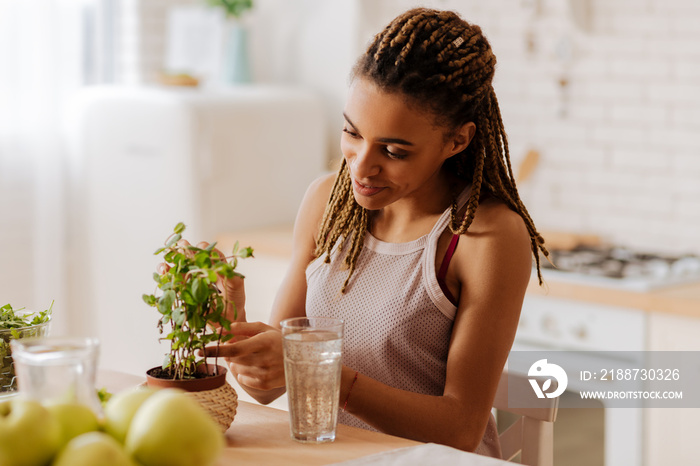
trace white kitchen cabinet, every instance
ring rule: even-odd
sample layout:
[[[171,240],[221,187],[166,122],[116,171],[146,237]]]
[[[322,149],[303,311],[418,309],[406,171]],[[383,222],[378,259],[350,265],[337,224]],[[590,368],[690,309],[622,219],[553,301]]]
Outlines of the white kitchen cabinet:
[[[700,424],[698,420],[700,413],[700,408],[682,408],[666,409],[653,408],[645,410],[645,466],[683,465],[698,464],[698,454],[697,443],[700,438]],[[649,317],[648,336],[648,349],[652,351],[700,351],[700,319],[661,313],[651,313]]]
[[[524,300],[518,329],[512,351],[546,351],[555,363],[557,359],[557,351],[571,352],[569,362],[575,362],[589,368],[607,368],[619,363],[617,359],[611,359],[609,352],[641,352],[644,348],[647,322],[646,313],[638,309],[604,304],[583,300],[528,293]],[[600,401],[589,405],[592,409],[577,407],[561,409],[554,427],[554,455],[556,464],[564,464],[575,457],[578,463],[571,460],[571,464],[598,464],[599,458],[604,458],[605,466],[643,466],[643,413],[641,409],[614,408],[614,403]],[[575,371],[569,374],[569,401],[579,398],[578,391],[591,389],[588,383],[583,384],[574,377]],[[598,430],[602,424],[602,437]],[[587,431],[593,435],[580,434]],[[573,366],[566,366],[571,371]]]

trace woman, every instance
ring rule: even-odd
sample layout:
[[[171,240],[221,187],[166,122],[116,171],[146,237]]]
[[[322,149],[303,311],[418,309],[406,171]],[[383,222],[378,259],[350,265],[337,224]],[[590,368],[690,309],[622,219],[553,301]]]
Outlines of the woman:
[[[270,325],[246,322],[241,282],[227,282],[226,297],[238,303],[239,321],[231,327],[238,340],[220,349],[243,388],[264,404],[285,392],[280,320],[303,316],[342,317],[346,324],[340,402],[340,422],[427,442],[439,443],[492,456],[501,455],[491,408],[500,376],[513,341],[531,269],[531,253],[539,265],[538,249],[547,254],[542,240],[517,193],[510,165],[507,142],[492,82],[496,60],[482,31],[451,12],[415,8],[394,19],[375,39],[354,68],[345,111],[341,147],[343,158],[339,174],[320,178],[310,186],[301,205],[295,226],[292,263],[273,307]]]

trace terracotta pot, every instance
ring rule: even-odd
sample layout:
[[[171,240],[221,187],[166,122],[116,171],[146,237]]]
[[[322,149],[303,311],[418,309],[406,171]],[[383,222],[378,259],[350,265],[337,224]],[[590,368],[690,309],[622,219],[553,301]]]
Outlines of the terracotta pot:
[[[194,379],[169,379],[154,377],[152,374],[160,369],[160,367],[156,367],[149,369],[146,373],[147,385],[151,387],[162,388],[178,388],[190,392],[196,392],[206,390],[212,390],[220,387],[227,383],[226,378],[227,371],[226,367],[207,364],[198,367],[197,372],[208,376]]]
[[[199,366],[198,371],[209,374],[209,376],[195,379],[177,380],[154,377],[150,374],[161,367],[150,368],[146,373],[146,386],[158,388],[177,388],[186,391],[188,395],[196,399],[200,404],[213,418],[224,432],[228,429],[235,416],[237,408],[237,394],[235,390],[226,380],[227,369],[222,366],[206,365]]]

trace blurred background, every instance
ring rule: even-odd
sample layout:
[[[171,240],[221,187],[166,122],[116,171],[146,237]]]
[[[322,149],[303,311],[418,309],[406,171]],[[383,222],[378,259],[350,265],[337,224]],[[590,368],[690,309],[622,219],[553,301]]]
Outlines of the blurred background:
[[[660,254],[700,254],[700,3],[695,0],[330,0],[257,0],[237,18],[203,0],[0,0],[0,303],[43,310],[55,299],[52,334],[98,335],[103,342],[103,365],[137,374],[161,361],[154,311],[141,302],[141,294],[153,292],[151,274],[159,260],[153,254],[179,220],[186,222],[191,241],[233,238],[240,232],[268,230],[267,240],[285,238],[307,184],[336,163],[349,69],[375,33],[402,10],[419,5],[455,10],[483,28],[499,60],[495,81],[521,195],[540,230],[597,236],[612,243]],[[248,274],[252,317],[265,320],[285,264],[284,255],[264,254],[241,268]],[[254,248],[257,236],[240,233]]]
[[[0,0],[0,301],[39,310],[55,300],[54,332],[89,333],[98,325],[101,304],[121,302],[141,306],[139,293],[133,292],[144,279],[150,288],[150,256],[179,220],[188,222],[188,236],[195,242],[242,229],[291,223],[307,183],[332,165],[339,156],[338,143],[349,70],[372,36],[397,14],[420,3],[402,0],[257,0],[237,18],[202,0]],[[700,60],[699,3],[691,0],[434,0],[419,4],[455,10],[484,29],[499,59],[495,81],[515,167],[527,172],[519,188],[540,229],[599,235],[613,242],[662,253],[700,252]],[[245,41],[233,43],[235,29],[245,29]]]
[[[55,300],[52,334],[97,335],[102,343],[101,366],[139,374],[160,362],[165,349],[158,345],[157,313],[141,302],[141,294],[154,291],[151,275],[159,260],[153,254],[180,220],[188,224],[185,236],[193,242],[218,240],[229,248],[237,238],[256,249],[256,257],[240,265],[247,278],[249,320],[266,320],[290,253],[289,231],[305,189],[311,180],[334,166],[340,156],[339,137],[349,70],[372,36],[402,10],[421,5],[454,10],[483,28],[498,58],[495,82],[521,195],[545,238],[596,238],[637,251],[680,257],[700,254],[700,4],[692,0],[256,0],[235,18],[213,0],[0,0],[0,303],[40,310]],[[687,299],[676,315],[649,312],[645,294],[614,294],[615,309],[602,306],[602,298],[572,293],[568,301],[526,301],[517,341],[567,349],[580,339],[579,349],[697,349],[700,301]],[[605,409],[601,405],[557,421],[558,464],[648,464],[692,464],[696,409],[679,416],[669,412]],[[575,336],[559,332],[563,306],[574,318]],[[530,310],[542,313],[542,328],[531,328]],[[699,283],[699,268],[685,261]]]

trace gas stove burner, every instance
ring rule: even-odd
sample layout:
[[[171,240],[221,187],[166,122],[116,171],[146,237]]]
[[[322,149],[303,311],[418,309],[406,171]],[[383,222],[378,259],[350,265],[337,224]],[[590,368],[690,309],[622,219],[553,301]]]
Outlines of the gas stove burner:
[[[624,288],[641,289],[649,289],[700,280],[700,256],[689,254],[676,256],[639,252],[623,247],[600,247],[581,246],[568,250],[553,250],[549,252],[554,267],[546,261],[542,261],[542,267],[547,270],[547,274],[559,277],[567,276],[589,282],[586,277],[596,278],[601,283]]]

